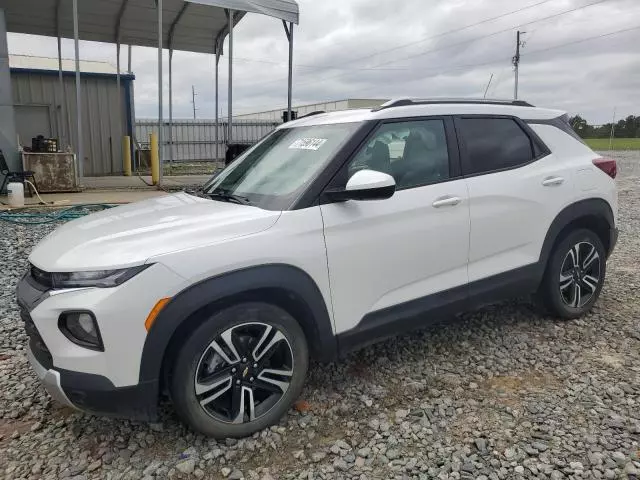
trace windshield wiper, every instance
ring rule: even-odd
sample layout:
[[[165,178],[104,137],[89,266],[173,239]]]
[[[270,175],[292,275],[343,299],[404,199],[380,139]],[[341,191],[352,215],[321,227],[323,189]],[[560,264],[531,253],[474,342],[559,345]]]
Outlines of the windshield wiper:
[[[198,197],[203,198],[208,198],[210,197],[206,194],[205,194],[201,186],[197,188],[193,189],[186,189],[185,188],[184,193]]]
[[[247,197],[230,193],[222,190],[211,192],[205,194],[212,199],[224,201],[231,203],[235,203],[245,205],[251,205],[251,201]]]

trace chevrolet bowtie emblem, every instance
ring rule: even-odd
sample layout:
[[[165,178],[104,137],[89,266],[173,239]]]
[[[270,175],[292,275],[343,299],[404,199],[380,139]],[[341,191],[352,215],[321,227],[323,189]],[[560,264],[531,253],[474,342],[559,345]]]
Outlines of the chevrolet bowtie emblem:
[[[246,367],[243,372],[242,374],[244,379],[245,376],[246,377],[249,371],[248,367]]]

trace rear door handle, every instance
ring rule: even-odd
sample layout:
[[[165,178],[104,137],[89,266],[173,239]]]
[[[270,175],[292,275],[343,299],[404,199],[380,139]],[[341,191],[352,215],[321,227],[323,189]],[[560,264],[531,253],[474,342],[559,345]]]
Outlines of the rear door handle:
[[[433,208],[438,208],[457,205],[462,201],[459,197],[447,195],[442,197],[437,198],[432,204]]]
[[[564,178],[560,177],[548,177],[543,180],[542,185],[545,186],[555,186],[560,185],[564,182]]]

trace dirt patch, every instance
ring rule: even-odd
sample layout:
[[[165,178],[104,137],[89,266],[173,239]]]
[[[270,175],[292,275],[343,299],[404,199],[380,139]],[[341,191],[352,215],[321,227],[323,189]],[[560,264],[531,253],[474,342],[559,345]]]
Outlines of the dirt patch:
[[[547,393],[551,390],[559,389],[562,383],[557,377],[551,374],[536,373],[527,374],[520,376],[499,376],[493,377],[480,384],[474,396],[479,397],[504,406],[520,409],[527,398],[537,394]]]
[[[610,367],[616,369],[620,368],[624,366],[625,360],[624,356],[610,352],[608,353],[596,353],[592,354],[592,358],[598,362]]]
[[[12,434],[16,431],[21,435],[26,432],[30,430],[31,426],[35,423],[35,420],[33,421],[18,420],[14,421],[10,420],[0,419],[0,449],[10,442]]]

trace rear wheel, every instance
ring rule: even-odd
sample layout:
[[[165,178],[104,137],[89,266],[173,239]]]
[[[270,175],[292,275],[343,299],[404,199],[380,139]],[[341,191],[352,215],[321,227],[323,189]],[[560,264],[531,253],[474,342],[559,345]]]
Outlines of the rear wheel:
[[[207,435],[220,438],[247,436],[277,422],[287,411],[302,389],[308,366],[308,349],[304,335],[299,325],[287,312],[276,306],[263,303],[251,302],[230,307],[217,313],[193,332],[180,351],[175,362],[171,380],[171,391],[176,410],[182,419],[193,429]]]
[[[571,233],[556,246],[552,253],[543,282],[540,288],[540,292],[546,308],[553,314],[566,319],[577,318],[590,310],[598,298],[604,282],[606,270],[606,253],[602,242],[594,232],[586,229],[580,229]]]

